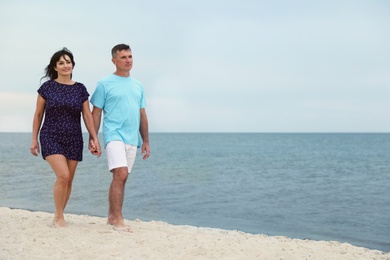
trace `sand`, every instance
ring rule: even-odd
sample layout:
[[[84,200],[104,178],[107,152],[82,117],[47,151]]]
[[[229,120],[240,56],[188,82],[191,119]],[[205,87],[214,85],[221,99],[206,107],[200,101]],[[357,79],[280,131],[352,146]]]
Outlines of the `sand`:
[[[65,228],[56,228],[52,226],[53,213],[38,212],[0,207],[0,259],[142,259],[261,259],[354,259],[390,259],[390,253],[358,247],[349,244],[332,241],[320,241],[293,239],[282,237],[249,234],[237,231],[228,231],[219,229],[172,225],[167,223],[156,221],[145,222],[140,220],[126,221],[133,229],[133,234],[114,230],[111,225],[106,225],[106,218],[83,215],[66,214],[65,217],[69,225]]]

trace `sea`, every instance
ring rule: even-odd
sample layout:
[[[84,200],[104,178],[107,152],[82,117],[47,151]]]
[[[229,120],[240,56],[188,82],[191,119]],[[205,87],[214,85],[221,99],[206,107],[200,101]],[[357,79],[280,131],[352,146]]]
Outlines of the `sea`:
[[[177,225],[187,225],[241,231],[246,233],[314,240],[337,241],[386,252],[390,251],[390,133],[150,133],[151,157],[144,161],[139,153],[126,185],[123,213],[127,220],[161,221]],[[54,208],[52,192],[55,176],[48,164],[41,156],[35,157],[30,154],[31,133],[0,133],[0,206],[36,211],[53,212]],[[66,213],[106,217],[108,209],[108,191],[112,176],[107,169],[107,161],[104,153],[99,159],[91,155],[86,148],[88,135],[84,134],[85,147],[83,161],[79,163]]]

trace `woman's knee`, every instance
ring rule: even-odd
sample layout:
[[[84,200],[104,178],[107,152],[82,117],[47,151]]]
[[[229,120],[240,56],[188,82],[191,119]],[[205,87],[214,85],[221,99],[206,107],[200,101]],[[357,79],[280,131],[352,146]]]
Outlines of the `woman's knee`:
[[[57,181],[68,184],[70,182],[71,182],[70,176],[69,172],[58,172],[56,173]]]

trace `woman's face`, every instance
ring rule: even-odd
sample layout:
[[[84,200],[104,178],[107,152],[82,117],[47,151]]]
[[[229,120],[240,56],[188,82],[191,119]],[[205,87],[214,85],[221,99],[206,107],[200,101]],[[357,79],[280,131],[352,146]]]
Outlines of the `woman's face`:
[[[57,72],[59,77],[60,76],[70,76],[72,73],[73,65],[69,56],[67,55],[63,55],[56,63],[55,69]]]

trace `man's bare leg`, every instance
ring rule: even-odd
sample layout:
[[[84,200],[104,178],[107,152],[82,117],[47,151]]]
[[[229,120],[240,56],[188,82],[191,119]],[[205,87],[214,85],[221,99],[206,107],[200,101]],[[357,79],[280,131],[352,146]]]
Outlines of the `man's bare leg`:
[[[108,219],[107,224],[113,225],[115,229],[128,232],[132,232],[129,226],[125,225],[122,213],[122,209],[123,205],[125,190],[125,186],[128,175],[128,167],[121,167],[119,168],[113,169],[113,177],[109,192],[109,208]]]

